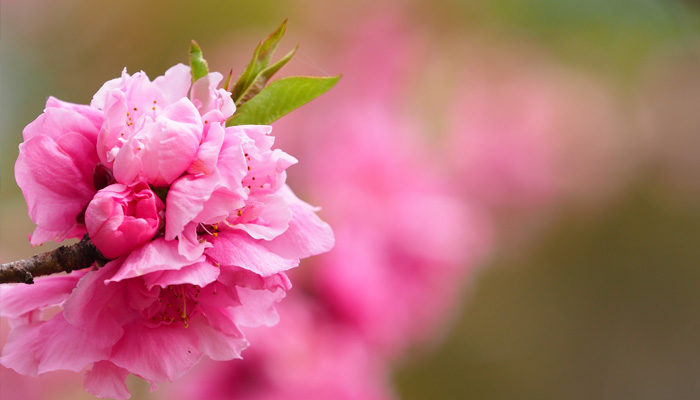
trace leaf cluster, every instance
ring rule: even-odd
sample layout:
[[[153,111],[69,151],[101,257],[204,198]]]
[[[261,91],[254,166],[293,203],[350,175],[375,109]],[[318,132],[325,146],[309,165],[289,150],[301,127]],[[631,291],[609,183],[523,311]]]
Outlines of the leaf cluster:
[[[250,61],[229,91],[236,106],[236,111],[232,117],[227,120],[226,126],[254,124],[259,125],[267,125],[325,93],[339,81],[341,75],[324,77],[295,76],[278,79],[268,84],[274,75],[293,58],[297,51],[298,45],[275,63],[271,63],[272,57],[280,41],[285,34],[287,21],[285,20],[270,36],[258,44]],[[208,65],[197,42],[193,41],[190,47],[190,60],[193,82],[208,74]],[[229,90],[232,74],[230,73],[225,83],[225,89]]]

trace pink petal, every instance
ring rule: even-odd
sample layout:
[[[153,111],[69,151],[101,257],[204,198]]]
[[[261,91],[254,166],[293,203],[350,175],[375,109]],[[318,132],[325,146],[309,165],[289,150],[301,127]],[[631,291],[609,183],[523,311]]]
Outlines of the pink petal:
[[[213,247],[205,250],[205,254],[225,266],[237,266],[253,272],[262,276],[269,276],[289,269],[298,265],[298,260],[282,258],[278,255],[271,252],[258,240],[252,239],[246,234],[233,231],[219,232],[218,237],[212,239]]]
[[[188,169],[188,172],[193,175],[201,173],[208,175],[212,174],[215,170],[220,150],[224,140],[224,130],[221,124],[215,123],[205,124],[204,139],[197,152],[196,158],[192,164]]]
[[[146,285],[149,289],[155,286],[159,286],[164,288],[170,285],[186,284],[190,284],[204,287],[213,282],[218,278],[220,269],[216,267],[207,261],[203,261],[190,265],[186,266],[179,270],[175,270],[159,271],[147,274],[143,278]]]
[[[77,133],[86,138],[94,144],[96,141],[99,128],[94,125],[98,117],[96,114],[98,111],[89,107],[74,105],[79,111],[75,109],[50,107],[49,103],[56,104],[57,101],[61,104],[70,104],[61,102],[56,99],[50,98],[47,102],[47,106],[46,111],[23,129],[23,139],[26,141],[38,136],[45,136],[56,139],[65,134],[70,133]]]
[[[111,398],[121,400],[130,398],[131,395],[125,383],[125,381],[129,374],[127,370],[119,367],[108,361],[99,361],[94,364],[92,369],[85,374],[85,378],[84,385],[86,390],[90,393],[100,398]]]
[[[108,95],[115,90],[119,89],[123,87],[126,81],[130,76],[127,72],[126,66],[122,71],[120,78],[115,78],[104,83],[100,89],[93,96],[90,106],[102,110],[106,110],[107,106],[106,104]]]
[[[81,329],[74,327],[66,322],[62,314],[58,314],[47,322],[27,324],[16,328],[11,331],[3,351],[2,364],[13,369],[22,374],[35,375],[50,371],[66,369],[77,372],[94,362],[105,359],[110,356],[111,348],[99,346],[93,334]]]
[[[234,211],[244,206],[245,206],[245,201],[236,194],[231,193],[224,189],[214,192],[211,196],[203,205],[202,210],[193,220],[205,224],[214,224],[222,221],[229,217]]]
[[[282,234],[271,241],[263,244],[264,246],[279,255],[286,258],[304,258],[329,251],[333,247],[335,240],[331,227],[316,215],[316,209],[298,198],[286,184],[280,192],[286,200],[292,213],[292,217],[287,230]]]
[[[86,274],[89,270],[79,270],[67,275],[60,275],[38,278],[33,285],[15,285],[10,287],[4,286],[0,286],[0,314],[5,317],[16,318],[32,311],[63,303],[69,296],[81,277]]]
[[[221,181],[219,185],[234,193],[238,193],[242,197],[246,196],[241,183],[247,173],[247,165],[244,152],[242,148],[242,142],[240,137],[230,134],[227,127],[217,164],[217,168],[221,176]]]
[[[138,248],[129,254],[124,260],[118,271],[106,282],[115,282],[144,275],[153,272],[165,270],[178,270],[195,263],[204,261],[205,257],[201,256],[195,260],[191,261],[179,254],[177,241],[167,241],[161,237]]]
[[[254,327],[259,326],[275,326],[279,321],[279,316],[274,307],[281,300],[286,296],[286,291],[280,288],[272,291],[268,290],[260,290],[243,287],[237,287],[238,295],[242,305],[232,308],[232,312],[237,323],[242,326]]]
[[[119,261],[114,261],[95,271],[91,271],[81,278],[72,294],[63,305],[63,316],[68,323],[77,328],[83,329],[91,333],[93,339],[98,347],[110,347],[116,343],[123,334],[122,323],[131,318],[130,311],[127,307],[128,303],[123,285],[119,284],[105,285],[104,281],[114,274],[119,266]]]
[[[234,228],[239,229],[249,234],[252,238],[257,239],[271,240],[283,233],[288,229],[292,214],[286,201],[280,195],[274,194],[255,196],[251,202],[250,210],[246,210],[241,222],[236,221],[233,225]],[[253,215],[249,218],[246,214]]]
[[[191,82],[191,76],[190,67],[183,64],[177,64],[166,71],[164,75],[156,78],[153,82],[153,86],[159,89],[163,96],[163,100],[168,104],[173,103],[187,96]]]
[[[210,357],[212,360],[223,361],[231,360],[237,358],[241,358],[241,352],[248,347],[248,342],[240,331],[230,334],[225,333],[216,329],[211,325],[201,316],[197,316],[190,321],[189,329],[195,330],[199,339],[199,349],[204,354]]]
[[[46,103],[46,108],[52,108],[65,109],[73,111],[80,115],[80,116],[89,120],[93,124],[95,136],[100,129],[103,119],[103,114],[102,110],[89,106],[62,101],[50,95]]]
[[[189,168],[194,159],[200,144],[203,126],[201,119],[197,111],[189,100],[183,98],[175,103],[168,105],[157,117],[156,121],[162,132],[151,135],[146,143],[142,159],[144,171],[150,182],[156,185],[170,184]]]
[[[53,231],[44,229],[41,227],[37,226],[34,231],[30,236],[30,242],[32,246],[36,246],[47,241],[52,240],[59,242],[68,238],[76,238],[84,236],[87,231],[83,225],[76,225],[71,231]]]
[[[119,90],[114,90],[105,94],[104,101],[104,119],[97,138],[96,149],[101,162],[107,167],[112,168],[112,164],[121,143],[124,138],[122,134],[126,126],[126,122],[124,117],[127,111],[127,104],[125,94]]]
[[[178,236],[178,250],[179,254],[191,261],[195,260],[203,255],[205,249],[213,246],[211,243],[206,241],[200,242],[196,232],[199,225],[197,222],[188,223],[183,230]]]
[[[15,166],[16,179],[26,198],[30,216],[40,229],[31,244],[40,244],[47,235],[40,232],[61,232],[57,239],[63,239],[73,232],[77,224],[76,218],[94,195],[93,172],[97,160],[90,157],[94,152],[94,144],[84,137],[74,133],[66,135],[71,137],[64,140],[71,142],[71,148],[65,149],[54,140],[46,136],[36,136],[20,145],[20,153]],[[74,154],[81,153],[77,158],[72,157],[67,151]]]
[[[180,324],[162,325],[156,328],[150,328],[143,325],[138,321],[125,327],[126,333],[120,341],[115,345],[110,361],[119,366],[151,382],[171,381],[180,377],[200,360],[202,354],[198,349],[198,338],[195,330],[185,327]]]
[[[190,175],[186,175],[173,183],[168,193],[166,201],[165,236],[166,240],[172,240],[183,232],[185,226],[194,220],[195,216],[201,212],[204,207],[204,203],[208,200],[216,184],[219,179],[218,175],[208,175],[197,177]]]
[[[22,375],[35,376],[38,374],[39,361],[35,355],[36,343],[42,340],[40,328],[45,322],[34,322],[26,325],[13,327],[8,336],[6,343],[3,348],[0,363],[6,367],[12,369]]]

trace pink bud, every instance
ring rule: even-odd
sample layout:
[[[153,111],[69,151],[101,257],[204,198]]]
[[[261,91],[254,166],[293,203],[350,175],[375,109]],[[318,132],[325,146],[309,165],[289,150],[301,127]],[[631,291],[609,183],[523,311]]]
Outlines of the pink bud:
[[[145,182],[140,182],[132,186],[121,184],[113,184],[99,191],[88,205],[85,216],[85,223],[91,240],[102,253],[108,258],[113,259],[127,253],[152,239],[160,226],[161,218],[160,214],[164,209],[164,204],[153,192]]]

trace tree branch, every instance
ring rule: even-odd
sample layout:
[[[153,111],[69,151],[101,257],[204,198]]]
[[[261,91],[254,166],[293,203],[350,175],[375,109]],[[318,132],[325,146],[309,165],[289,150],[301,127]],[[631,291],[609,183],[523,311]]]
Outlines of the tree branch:
[[[88,268],[96,262],[103,263],[108,261],[94,245],[86,234],[80,242],[70,246],[62,246],[52,251],[40,254],[28,259],[11,262],[0,265],[0,283],[21,283],[30,284],[34,283],[33,277],[47,275],[60,272],[69,272],[76,270]]]

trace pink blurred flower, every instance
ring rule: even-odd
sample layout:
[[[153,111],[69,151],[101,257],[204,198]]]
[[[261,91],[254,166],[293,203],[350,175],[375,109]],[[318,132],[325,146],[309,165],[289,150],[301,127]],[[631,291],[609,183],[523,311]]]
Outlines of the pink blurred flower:
[[[558,150],[555,101],[553,88],[534,76],[507,79],[501,76],[488,77],[489,70],[478,79],[473,79],[477,72],[472,71],[468,82],[460,92],[451,115],[454,121],[448,146],[460,171],[460,183],[469,195],[492,207],[528,209],[551,203],[561,191],[560,172],[556,167],[556,159]]]
[[[80,237],[87,231],[81,218],[85,208],[99,188],[95,188],[95,174],[99,161],[95,147],[102,116],[100,112],[87,106],[67,103],[51,97],[47,100],[45,112],[23,130],[24,142],[20,145],[18,158],[15,167],[17,181],[26,199],[31,219],[37,226],[31,238],[31,245],[38,245],[49,240],[61,241],[67,238]]]
[[[635,140],[622,143],[615,115],[620,113],[607,89],[597,79],[564,68],[544,58],[536,58],[509,51],[493,50],[503,46],[489,46],[488,50],[474,48],[470,50],[471,58],[462,64],[461,76],[451,102],[449,131],[444,144],[444,150],[455,169],[455,177],[464,194],[480,202],[496,213],[513,212],[526,217],[551,210],[554,204],[590,202],[619,186],[620,178],[626,175],[628,159],[624,154],[624,145],[634,144]]]
[[[402,115],[399,111],[402,75],[413,56],[394,20],[382,18],[361,29],[364,34],[345,55],[343,65],[349,72],[323,103],[311,104],[307,114],[298,113],[280,121],[278,125],[302,128],[308,151],[298,150],[305,182],[297,182],[297,187],[303,187],[324,204],[324,213],[333,224],[336,235],[336,245],[332,251],[318,258],[315,267],[308,277],[311,289],[332,313],[364,338],[376,352],[394,358],[408,347],[433,337],[443,325],[475,265],[484,257],[491,244],[491,222],[485,211],[472,201],[462,197],[448,174],[447,161],[442,154],[434,153],[428,133],[420,131],[421,121]],[[366,64],[366,54],[375,54],[380,61]],[[326,126],[335,126],[331,135]]]
[[[62,121],[71,133],[82,119],[98,122],[103,111],[104,117],[98,136],[92,123],[91,140],[82,147],[90,162],[82,161],[83,154],[55,148],[48,155],[75,154],[65,163],[79,165],[56,184],[44,183],[64,195],[71,211],[68,216],[78,221],[85,206],[85,221],[90,238],[111,262],[98,269],[39,279],[34,286],[2,288],[2,314],[11,318],[12,328],[0,362],[20,373],[33,376],[61,368],[77,372],[89,366],[84,387],[93,394],[121,399],[130,397],[123,380],[132,372],[153,384],[180,377],[206,355],[215,360],[237,359],[248,344],[239,327],[277,324],[275,305],[291,286],[284,271],[297,266],[300,259],[329,250],[335,241],[329,226],[315,215],[316,209],[297,198],[286,184],[286,168],[297,160],[272,146],[271,128],[266,126],[223,127],[235,108],[228,92],[216,88],[222,76],[213,72],[191,85],[189,68],[179,64],[151,83],[143,72],[109,81],[96,93],[91,106],[64,106],[71,113]],[[26,151],[18,163],[17,177],[38,176],[28,168],[51,169],[51,165],[36,158],[44,153]],[[42,188],[36,178],[27,180],[32,200],[40,197]],[[89,178],[91,185],[71,199],[71,189]],[[53,203],[42,204],[43,212],[51,214]],[[33,140],[34,126],[26,128],[28,141]],[[56,314],[41,313],[51,306],[60,310]],[[56,122],[54,131],[61,135],[65,130]],[[71,229],[85,228],[73,222]]]
[[[324,201],[327,218],[335,225],[336,243],[334,250],[318,259],[318,267],[312,278],[316,291],[332,310],[358,329],[377,350],[391,356],[396,356],[408,346],[432,337],[444,322],[469,274],[488,249],[491,238],[490,220],[476,205],[459,198],[437,168],[432,168],[429,155],[416,150],[422,147],[411,134],[410,125],[402,123],[389,113],[372,112],[379,107],[368,104],[360,127],[350,115],[330,115],[342,128],[334,133],[335,144],[326,143],[325,151],[306,162],[317,167],[316,172],[309,172],[315,184],[325,190],[316,194]],[[399,132],[403,149],[396,149]],[[365,135],[373,137],[371,142],[364,139]]]

